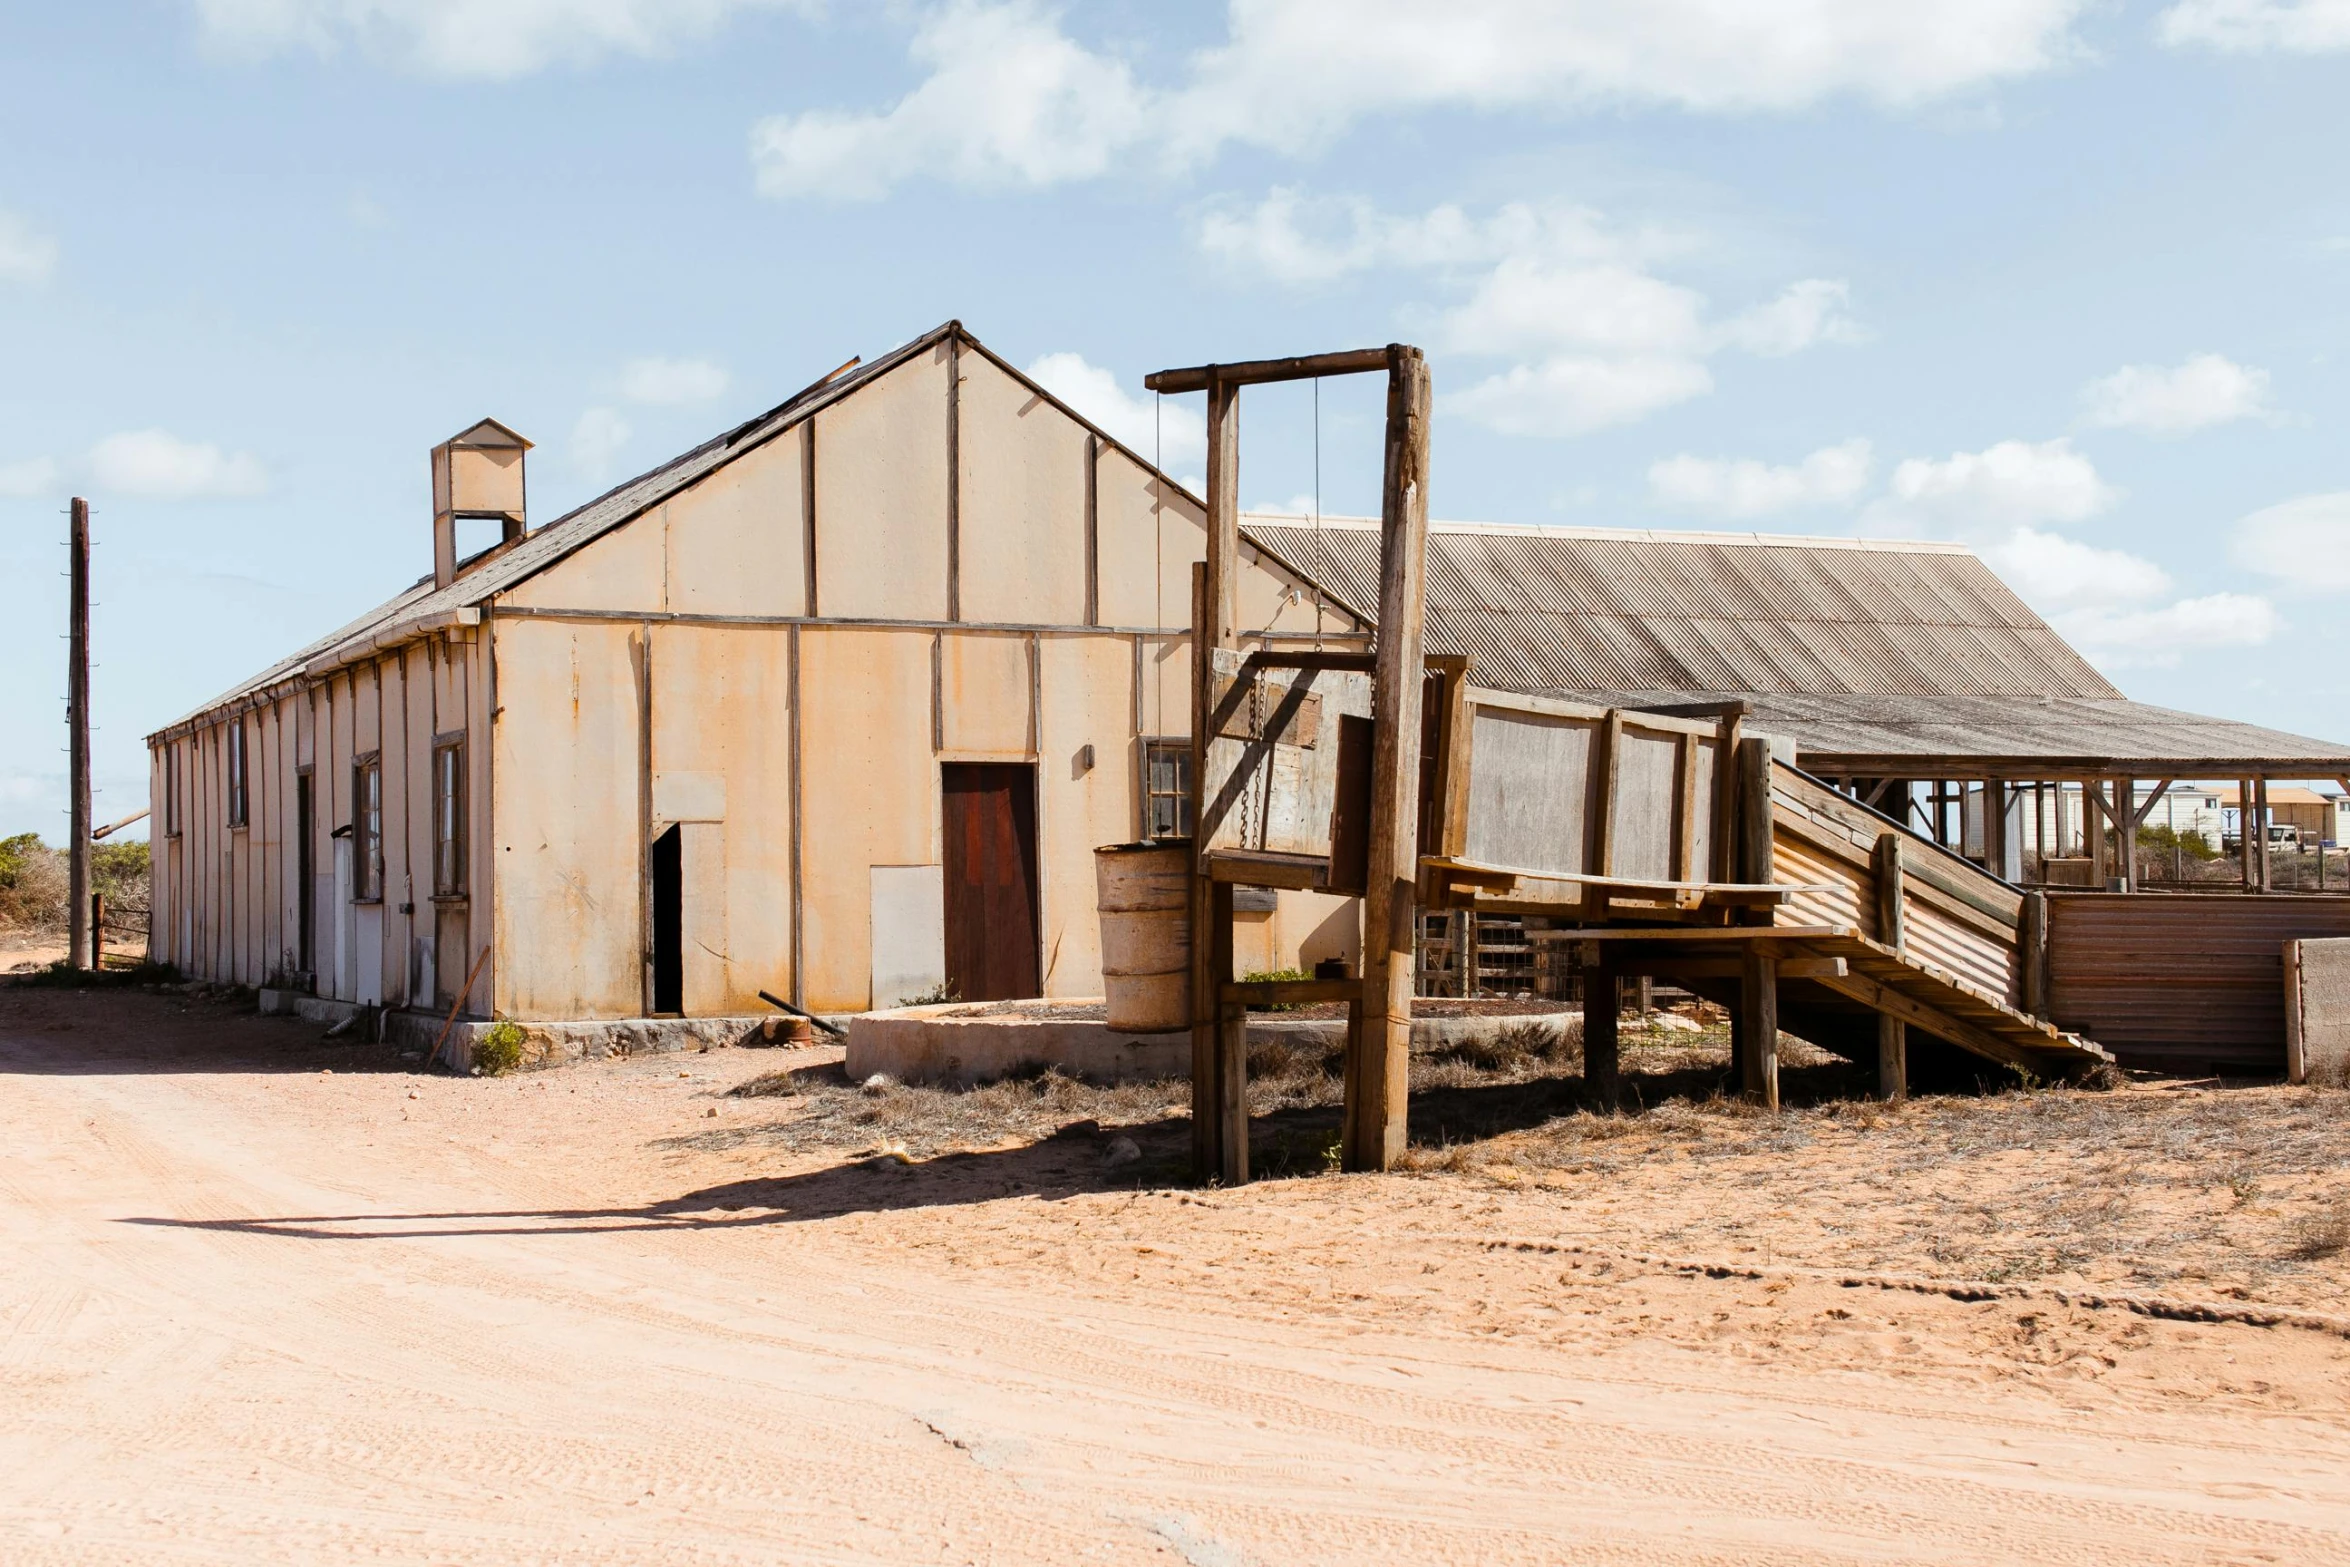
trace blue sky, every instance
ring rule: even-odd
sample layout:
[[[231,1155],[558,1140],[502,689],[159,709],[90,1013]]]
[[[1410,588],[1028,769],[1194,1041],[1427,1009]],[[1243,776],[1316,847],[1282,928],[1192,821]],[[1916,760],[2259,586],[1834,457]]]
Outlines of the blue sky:
[[[62,833],[63,502],[84,493],[95,505],[99,818],[144,804],[143,734],[409,582],[429,565],[427,448],[486,413],[532,436],[531,512],[540,523],[860,354],[870,356],[951,316],[1184,475],[1198,471],[1197,398],[1153,410],[1139,378],[1158,366],[1409,339],[1430,349],[1438,390],[1433,509],[1459,519],[1957,538],[1972,544],[2135,697],[2350,740],[2350,457],[2339,434],[2350,411],[2350,0],[1965,0],[1649,0],[1649,4],[1236,0],[1229,7],[742,0],[143,0],[65,8],[13,1],[0,29],[0,566],[16,589],[0,625],[0,832]],[[1311,389],[1251,393],[1241,482],[1245,504],[1281,507],[1313,492]],[[1378,388],[1334,381],[1321,392],[1322,506],[1361,513],[1375,503]]]

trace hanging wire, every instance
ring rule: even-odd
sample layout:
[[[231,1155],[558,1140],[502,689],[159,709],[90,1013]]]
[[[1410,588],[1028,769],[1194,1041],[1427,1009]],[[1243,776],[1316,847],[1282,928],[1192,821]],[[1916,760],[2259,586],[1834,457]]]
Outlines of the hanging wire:
[[[1164,392],[1154,395],[1154,440],[1152,485],[1154,534],[1154,578],[1156,594],[1153,610],[1154,623],[1164,625],[1165,616],[1163,519],[1162,514],[1165,478],[1163,469],[1162,436]]]

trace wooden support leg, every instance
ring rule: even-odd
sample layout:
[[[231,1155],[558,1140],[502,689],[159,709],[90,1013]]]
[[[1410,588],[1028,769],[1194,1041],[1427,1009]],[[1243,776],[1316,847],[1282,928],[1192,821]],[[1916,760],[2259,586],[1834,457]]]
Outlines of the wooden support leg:
[[[1778,1022],[1776,959],[1762,943],[1749,943],[1742,954],[1741,1013],[1745,1024],[1746,1046],[1742,1060],[1744,1093],[1749,1100],[1775,1111],[1779,1106],[1777,1030]]]
[[[1586,1090],[1612,1101],[1619,1089],[1619,1037],[1621,987],[1617,970],[1611,963],[1585,969],[1583,1047]]]
[[[1730,1027],[1731,1077],[1743,1087],[1750,1075],[1747,1064],[1751,1049],[1747,1010],[1742,993],[1731,1009]]]
[[[1234,1187],[1249,1183],[1249,1121],[1246,1097],[1247,1076],[1246,1053],[1247,1011],[1242,1005],[1223,1005],[1218,1028],[1218,1067],[1217,1082],[1220,1156],[1219,1176],[1223,1186]]]
[[[1230,1163],[1224,1135],[1227,1128],[1222,1008],[1218,993],[1222,981],[1231,979],[1232,889],[1229,884],[1208,882],[1204,877],[1194,880],[1193,917],[1193,953],[1192,1128],[1194,1177],[1201,1182],[1223,1179]]]
[[[1888,1103],[1907,1098],[1906,1035],[1906,1022],[1881,1013],[1878,1018],[1878,1077],[1880,1097]]]
[[[1417,349],[1392,345],[1382,507],[1380,593],[1374,676],[1375,703],[1367,883],[1363,906],[1363,1019],[1356,1062],[1350,1063],[1342,1159],[1349,1170],[1389,1170],[1405,1150],[1417,900],[1421,710],[1425,671],[1422,637],[1431,383],[1425,359]]]

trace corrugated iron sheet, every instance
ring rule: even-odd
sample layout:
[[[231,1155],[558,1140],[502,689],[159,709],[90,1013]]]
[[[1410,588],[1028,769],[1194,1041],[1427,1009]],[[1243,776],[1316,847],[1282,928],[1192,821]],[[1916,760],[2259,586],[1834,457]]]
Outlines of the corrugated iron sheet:
[[[1972,553],[1959,547],[1688,533],[1435,524],[1431,528],[1427,574],[1427,636],[1433,649],[1474,656],[1481,680],[1536,689],[1943,696],[2058,695],[2115,701],[2121,694],[2048,628]],[[1327,570],[1331,586],[1363,606],[1376,601],[1378,535],[1358,519],[1311,522],[1257,515],[1243,520],[1249,535],[1308,571]]]
[[[2207,1070],[2281,1076],[2285,1066],[2282,947],[2290,939],[2350,936],[2350,896],[2118,894],[2049,894],[2050,1011],[2059,1025],[2088,1035],[2112,1050],[2122,1065],[2201,1073]]]
[[[1832,773],[1898,770],[1900,758],[1962,758],[2055,776],[2138,770],[2140,777],[2217,762],[2305,770],[2315,777],[2350,770],[2350,746],[2128,701],[1967,549],[1955,545],[1691,533],[1434,523],[1429,536],[1425,637],[1429,651],[1470,656],[1481,684],[1637,706],[1673,705],[1701,697],[1741,697],[1754,708],[1756,725],[1795,738],[1807,768]],[[1258,514],[1244,518],[1244,532],[1364,609],[1377,605],[1378,532],[1364,519],[1307,520]]]

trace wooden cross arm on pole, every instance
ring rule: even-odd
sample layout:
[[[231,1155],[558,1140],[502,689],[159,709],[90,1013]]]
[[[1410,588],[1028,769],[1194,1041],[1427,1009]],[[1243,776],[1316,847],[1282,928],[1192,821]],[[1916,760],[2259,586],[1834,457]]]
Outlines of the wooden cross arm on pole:
[[[137,811],[117,821],[94,829],[90,835],[92,841],[99,841],[149,816],[149,808],[143,807]]]
[[[1252,361],[1164,370],[1145,376],[1145,387],[1157,393],[1180,394],[1205,390],[1211,382],[1234,386],[1360,373],[1387,372],[1394,363],[1392,346],[1281,359]]]

